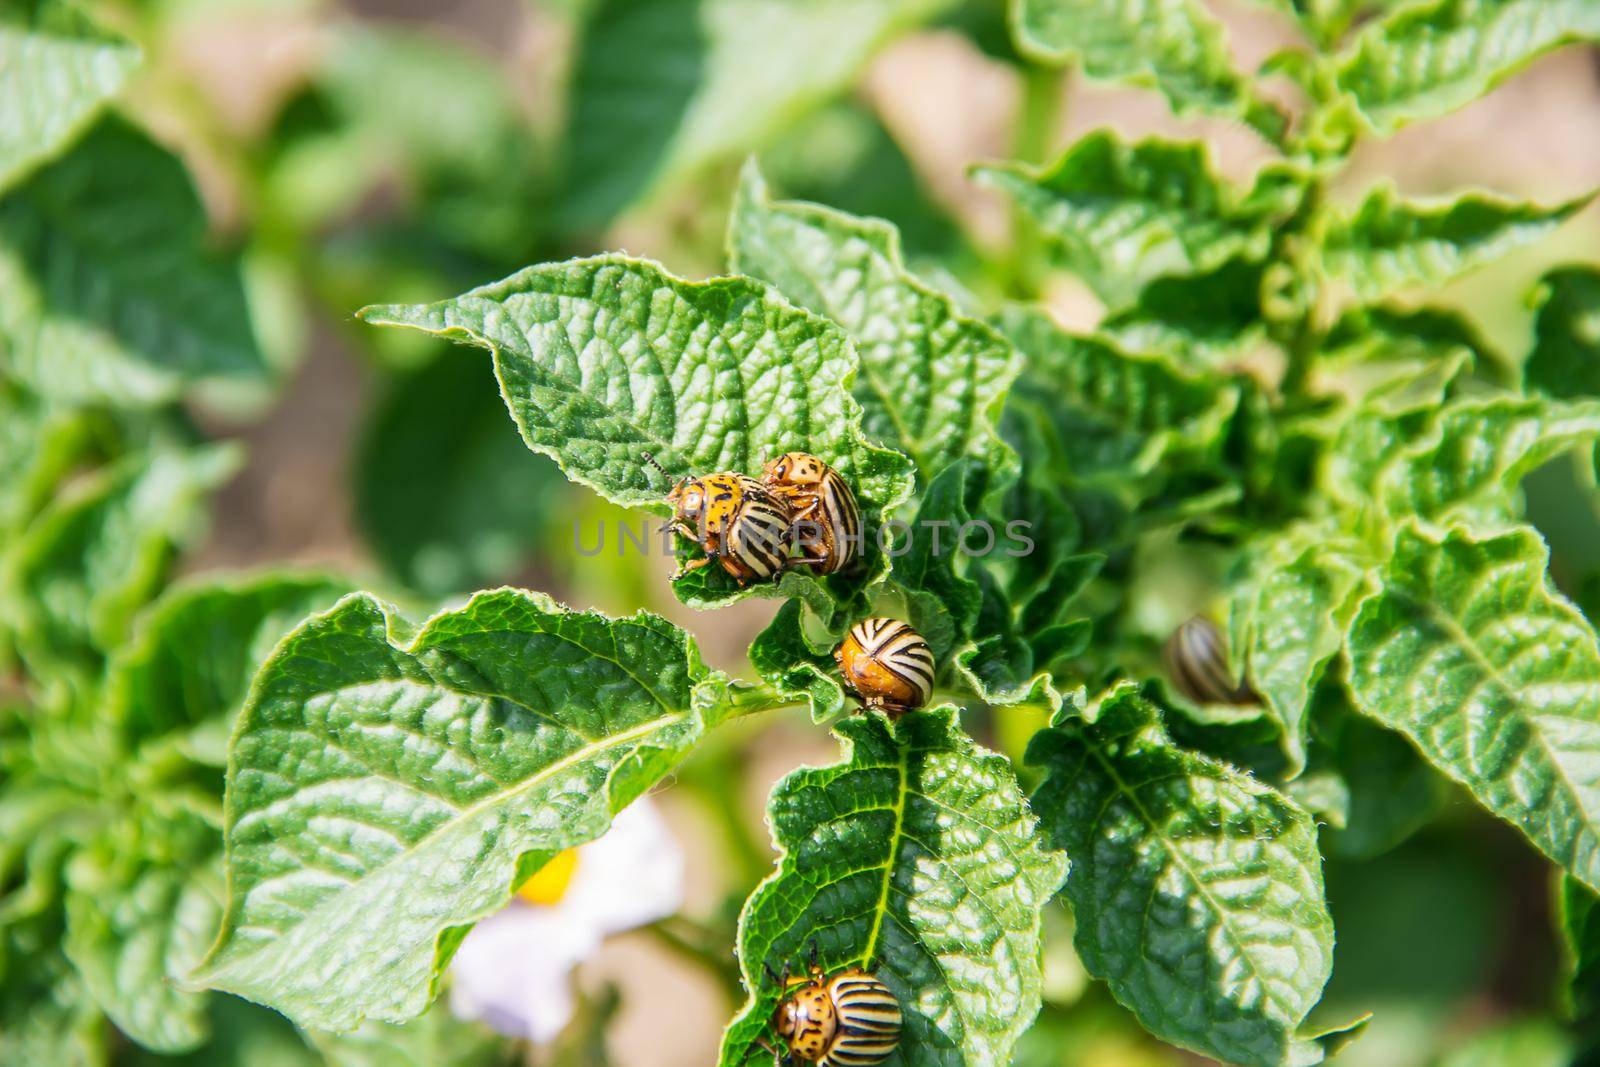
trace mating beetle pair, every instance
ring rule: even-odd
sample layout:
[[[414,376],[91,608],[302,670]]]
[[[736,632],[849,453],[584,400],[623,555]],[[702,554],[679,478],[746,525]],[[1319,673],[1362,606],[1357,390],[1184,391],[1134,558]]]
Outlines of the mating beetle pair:
[[[678,480],[666,497],[674,512],[668,526],[703,549],[706,554],[685,565],[673,579],[717,561],[741,586],[752,580],[765,580],[792,566],[808,566],[818,574],[831,574],[846,568],[859,553],[862,535],[860,513],[850,487],[836,470],[810,453],[790,452],[766,463],[761,480],[731,471]],[[790,546],[797,547],[802,555],[790,556]],[[645,460],[661,469],[647,452]]]

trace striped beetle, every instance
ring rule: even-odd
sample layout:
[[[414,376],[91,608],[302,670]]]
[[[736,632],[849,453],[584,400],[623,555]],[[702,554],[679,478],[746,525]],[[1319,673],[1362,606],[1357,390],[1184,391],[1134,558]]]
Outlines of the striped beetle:
[[[774,494],[786,500],[794,510],[794,536],[804,555],[791,562],[810,565],[818,574],[830,574],[844,569],[861,551],[862,527],[859,509],[849,485],[837,471],[816,456],[794,450],[767,462],[761,480]]]
[[[772,1016],[771,1024],[786,1048],[781,1051],[762,1041],[774,1054],[774,1063],[797,1062],[825,1067],[870,1067],[886,1060],[898,1046],[903,1014],[893,993],[871,972],[852,966],[827,977],[817,963],[817,950],[813,941],[806,977],[789,978],[787,964],[781,978],[764,965],[767,974],[786,995]]]
[[[934,659],[927,642],[906,623],[891,618],[875,617],[855,623],[835,652],[835,659],[847,686],[859,696],[867,708],[877,708],[896,718],[925,704],[930,697],[936,671]]]
[[[1205,615],[1195,615],[1177,627],[1164,645],[1162,656],[1167,675],[1175,688],[1185,697],[1198,704],[1250,705],[1260,699],[1247,684],[1234,678],[1229,666],[1225,640],[1217,625]]]
[[[792,508],[757,480],[735,472],[721,472],[702,477],[680,479],[666,496],[674,516],[666,526],[702,548],[706,555],[688,563],[672,576],[673,581],[716,560],[741,586],[754,579],[768,579],[787,566],[787,537],[793,521]],[[644,459],[665,476],[665,472],[647,452]]]

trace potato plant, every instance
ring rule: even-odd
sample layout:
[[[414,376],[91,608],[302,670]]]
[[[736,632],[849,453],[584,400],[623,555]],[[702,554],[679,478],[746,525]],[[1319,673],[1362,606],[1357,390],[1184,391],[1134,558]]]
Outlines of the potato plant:
[[[450,1010],[451,963],[467,934],[647,795],[702,794],[741,841],[736,783],[772,721],[835,740],[832,762],[795,767],[773,787],[725,913],[664,936],[734,993],[716,1062],[765,1066],[785,1047],[769,1020],[789,993],[766,969],[863,967],[893,992],[904,1021],[888,1063],[919,1067],[1178,1062],[1174,1048],[1227,1064],[1564,1063],[1589,1051],[1600,986],[1600,657],[1593,455],[1600,436],[1600,273],[1588,196],[1540,202],[1473,188],[1425,199],[1359,176],[1360,152],[1474,103],[1544,55],[1600,42],[1600,0],[1264,0],[1255,11],[1290,42],[1247,71],[1211,5],[1068,0],[596,0],[515,8],[568,43],[543,116],[469,48],[440,34],[327,15],[320,52],[249,130],[219,119],[177,52],[199,15],[177,4],[44,2],[0,5],[0,1059],[20,1064],[603,1064],[607,1011],[580,1011],[561,1040],[532,1049]],[[272,412],[312,334],[335,329],[383,382],[343,501],[360,523],[365,564],[308,568],[258,552],[245,570],[191,563],[248,459],[248,428]],[[623,527],[665,518],[671,485],[718,471],[751,475],[793,450],[820,457],[851,487],[865,526],[859,560],[831,575],[795,564],[768,581],[624,561]],[[1348,981],[1340,886],[1380,885],[1395,907],[1354,923],[1357,950],[1451,913],[1450,876],[1404,882],[1407,863],[1468,870],[1488,848],[1489,886],[1535,951],[1496,1008],[1432,1030],[1408,1059],[1375,1050],[1400,971],[1358,965]],[[1012,159],[969,159],[968,179],[1009,212],[998,242],[951,218],[855,86],[888,43],[932,31],[956,40],[1021,86]],[[867,616],[908,622],[936,657],[934,699],[900,716],[867,709],[841,682],[833,650]],[[1206,138],[1094,129],[1060,140],[1067,77],[1152,90],[1192,129],[1248,136],[1260,162],[1225,172]],[[1514,349],[1491,339],[1454,279],[1577,233],[1527,293],[1531,326]],[[741,662],[710,661],[691,619],[766,601]],[[1454,987],[1449,954],[1418,948],[1418,1003]],[[1068,325],[1055,298],[1065,278],[1093,296],[1093,325]],[[1436,944],[1482,942],[1466,922]],[[704,553],[678,536],[678,566]]]

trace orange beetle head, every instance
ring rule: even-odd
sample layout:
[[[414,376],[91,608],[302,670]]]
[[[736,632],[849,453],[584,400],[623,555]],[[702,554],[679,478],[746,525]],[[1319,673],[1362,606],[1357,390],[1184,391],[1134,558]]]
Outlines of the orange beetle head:
[[[804,452],[795,451],[786,453],[767,463],[764,468],[765,481],[771,484],[787,485],[805,488],[810,488],[821,484],[827,468],[825,464],[815,456]]]

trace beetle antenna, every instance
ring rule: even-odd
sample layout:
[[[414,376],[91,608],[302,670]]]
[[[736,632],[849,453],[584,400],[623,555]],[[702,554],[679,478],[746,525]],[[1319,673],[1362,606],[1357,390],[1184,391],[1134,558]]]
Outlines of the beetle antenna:
[[[818,956],[819,954],[817,940],[813,937],[810,941],[809,946],[808,964],[810,970],[814,971],[818,969]]]
[[[672,480],[668,472],[661,466],[652,453],[648,451],[643,451],[641,455],[644,461],[661,475],[669,484]]]
[[[764,974],[769,981],[781,987],[782,983],[779,975],[771,966],[767,961],[763,961],[762,966]]]

